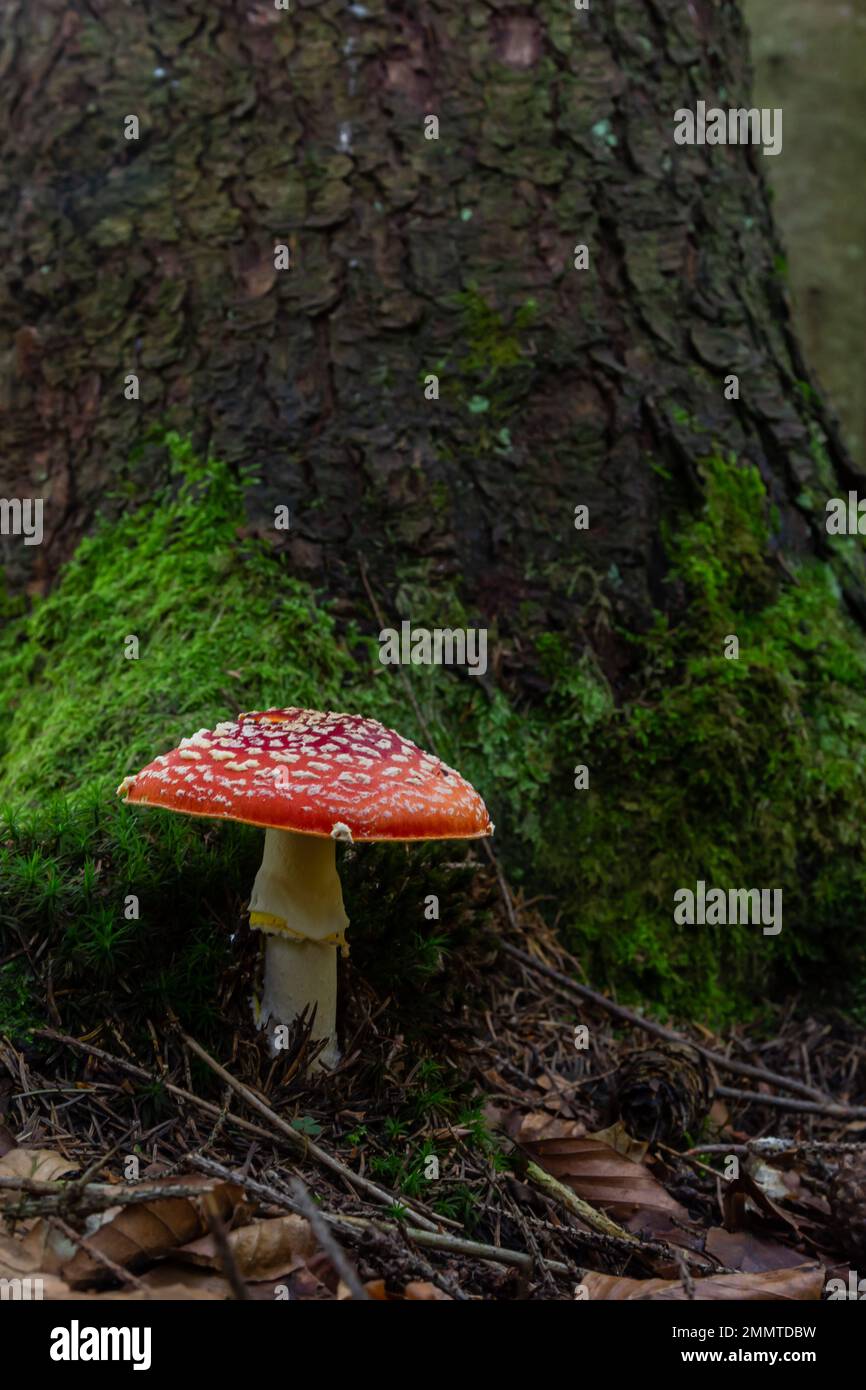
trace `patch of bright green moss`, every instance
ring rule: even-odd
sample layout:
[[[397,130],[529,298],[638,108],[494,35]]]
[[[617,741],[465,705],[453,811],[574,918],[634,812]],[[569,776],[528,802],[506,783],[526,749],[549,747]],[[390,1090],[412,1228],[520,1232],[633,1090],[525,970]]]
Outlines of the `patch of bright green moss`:
[[[371,714],[425,745],[429,740],[486,795],[494,820],[523,829],[539,828],[555,736],[539,714],[532,725],[498,692],[438,667],[398,672],[379,663],[377,638],[339,627],[328,609],[265,541],[241,537],[246,482],[216,460],[200,461],[182,439],[165,437],[172,465],[166,486],[83,541],[51,592],[26,613],[10,611],[0,634],[0,799],[8,808],[0,825],[0,896],[7,928],[18,927],[27,940],[47,934],[57,957],[54,988],[81,1002],[87,1014],[111,1009],[131,976],[136,1004],[156,1013],[160,1000],[200,1026],[215,1024],[216,983],[227,962],[229,933],[238,924],[261,851],[261,833],[239,825],[199,822],[117,803],[119,781],[193,732],[243,710],[293,704]],[[433,940],[442,927],[424,921],[422,888],[439,892],[435,855],[366,846],[346,864],[352,920],[362,935],[367,918],[374,936],[386,887],[398,922],[387,953],[410,981],[430,957],[445,954]],[[460,626],[468,621],[456,595],[441,595],[434,603],[421,575],[399,595],[414,622]],[[415,931],[408,930],[402,886],[410,854],[416,873]],[[456,913],[443,887],[443,917],[451,930]],[[128,917],[128,896],[139,899],[139,916]],[[455,846],[442,845],[439,859],[456,859]],[[127,657],[133,636],[138,642],[137,660]]]
[[[27,802],[57,790],[72,791],[100,776],[120,777],[146,763],[178,735],[209,722],[216,712],[279,703],[288,694],[299,704],[313,703],[323,688],[333,698],[354,665],[348,649],[333,642],[333,623],[327,613],[316,608],[305,586],[278,571],[265,545],[237,540],[236,533],[243,520],[243,482],[219,465],[200,463],[182,440],[168,437],[174,467],[171,485],[142,507],[129,511],[82,542],[57,587],[19,625],[9,624],[0,640],[0,749],[3,795]],[[130,637],[138,641],[138,659],[127,658]]]
[[[437,751],[473,781],[488,802],[510,876],[545,895],[597,982],[712,1019],[742,1010],[775,982],[863,980],[862,905],[866,888],[866,652],[862,635],[846,617],[832,569],[815,561],[790,580],[771,561],[774,519],[756,470],[713,456],[702,461],[705,505],[676,515],[665,536],[672,576],[689,596],[686,614],[633,638],[638,672],[618,709],[590,653],[574,654],[560,632],[535,638],[537,668],[548,693],[518,706],[490,682],[431,667],[395,671],[379,664],[377,638],[339,625],[322,599],[292,575],[270,544],[243,536],[245,480],[169,435],[172,474],[164,488],[84,541],[50,593],[25,614],[8,605],[0,640],[0,795],[10,807],[0,828],[0,922],[5,950],[47,934],[53,950],[55,998],[84,1023],[125,1003],[156,1016],[166,1003],[203,1031],[219,1027],[218,992],[261,849],[261,834],[247,827],[194,821],[117,803],[114,790],[122,778],[194,731],[249,708],[296,704],[369,713]],[[359,970],[379,979],[383,941],[416,1001],[450,998],[447,963],[467,940],[466,881],[447,866],[455,847],[357,847],[342,862]],[[765,938],[758,928],[673,927],[673,894],[699,880],[724,887],[782,887],[783,934]],[[420,565],[403,571],[394,607],[417,625],[466,627],[478,621],[454,592],[438,593]],[[425,892],[441,894],[442,921],[423,918]],[[574,767],[590,766],[590,791],[574,789]],[[724,638],[739,636],[740,661],[724,659]],[[139,638],[138,660],[125,657],[130,635]],[[140,899],[140,917],[127,917],[129,894]]]
[[[614,979],[630,976],[668,1007],[698,1006],[714,1017],[740,1011],[775,982],[832,989],[864,978],[866,867],[866,643],[840,602],[839,586],[830,567],[817,561],[799,567],[792,583],[770,561],[773,515],[757,470],[715,456],[700,462],[706,497],[700,512],[682,514],[666,539],[674,578],[685,582],[690,606],[674,627],[659,614],[653,631],[637,641],[643,671],[640,689],[618,711],[582,759],[592,766],[591,790],[552,799],[545,859],[553,882],[579,881],[570,917],[571,939],[595,950]],[[694,888],[700,878],[709,886],[783,889],[783,930],[778,937],[763,936],[760,927],[675,927],[672,898],[677,888]],[[739,638],[739,661],[724,658],[725,637]]]

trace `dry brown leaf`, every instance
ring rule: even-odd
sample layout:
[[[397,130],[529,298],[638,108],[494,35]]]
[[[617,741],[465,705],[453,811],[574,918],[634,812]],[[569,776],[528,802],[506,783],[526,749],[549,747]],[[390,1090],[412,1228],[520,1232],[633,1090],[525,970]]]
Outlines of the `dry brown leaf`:
[[[209,1227],[205,1203],[202,1199],[171,1197],[157,1198],[147,1202],[113,1209],[105,1215],[107,1219],[88,1239],[88,1244],[123,1268],[174,1251],[201,1236]],[[84,1250],[79,1250],[73,1258],[63,1266],[63,1275],[70,1283],[80,1285],[106,1273],[101,1263]],[[212,1188],[212,1199],[221,1218],[227,1222],[244,1199],[243,1190],[235,1184],[220,1183]],[[213,1181],[201,1175],[181,1179],[186,1186],[202,1186],[204,1198]],[[176,1183],[178,1179],[165,1179],[166,1183]],[[160,1179],[152,1185],[160,1186]]]
[[[724,1221],[727,1228],[733,1230],[743,1229],[754,1222],[757,1213],[771,1221],[775,1219],[799,1235],[799,1224],[794,1215],[781,1209],[758,1184],[744,1167],[738,1177],[730,1181],[725,1187],[722,1199]],[[749,1204],[756,1209],[756,1214],[749,1210]]]
[[[240,1273],[247,1279],[264,1281],[277,1279],[302,1265],[317,1250],[317,1242],[308,1221],[302,1216],[291,1214],[243,1226],[229,1232],[227,1238]],[[207,1235],[175,1251],[175,1259],[217,1270],[222,1269],[222,1261],[212,1235]]]
[[[161,1297],[166,1288],[176,1287],[180,1286],[216,1298],[230,1299],[234,1296],[231,1287],[227,1280],[212,1270],[199,1268],[177,1262],[173,1258],[160,1262],[152,1269],[138,1276],[140,1283]]]
[[[547,1139],[577,1138],[586,1134],[586,1127],[581,1121],[570,1119],[558,1119],[546,1111],[537,1111],[521,1115],[516,1115],[509,1127],[509,1132],[518,1144]]]
[[[77,1290],[69,1286],[56,1276],[46,1275],[43,1298],[47,1301],[133,1301],[137,1302],[158,1301],[209,1301],[225,1298],[225,1294],[211,1292],[200,1287],[181,1283],[164,1285],[154,1289],[144,1289],[128,1288],[95,1292]]]
[[[632,1229],[637,1229],[645,1218],[650,1220],[654,1230],[659,1230],[658,1217],[688,1222],[688,1213],[644,1166],[615,1152],[609,1145],[588,1137],[560,1139],[545,1139],[521,1145],[532,1159],[594,1207],[603,1211]]]
[[[30,1149],[16,1146],[0,1158],[0,1176],[22,1178],[40,1181],[54,1181],[77,1169],[76,1163],[51,1150]],[[49,1232],[42,1218],[29,1217],[22,1219],[15,1218],[13,1230],[18,1239],[27,1241],[30,1252],[43,1251],[49,1242]],[[21,1189],[0,1187],[0,1217],[5,1207],[13,1211],[23,1193]],[[46,1267],[55,1273],[59,1268],[58,1261],[45,1255]]]
[[[563,1080],[555,1076],[543,1074],[536,1078],[536,1087],[546,1094],[541,1103],[547,1113],[554,1115],[562,1114],[567,1116],[570,1112],[573,1095],[573,1087]]]
[[[336,1301],[336,1293],[331,1291],[318,1274],[306,1266],[292,1272],[286,1279],[292,1298],[302,1301]],[[268,1285],[261,1285],[260,1288],[265,1289]],[[337,1281],[333,1281],[336,1289]]]
[[[821,1300],[825,1272],[822,1266],[802,1265],[797,1268],[755,1273],[740,1273],[710,1276],[693,1280],[693,1301],[806,1301]],[[609,1301],[692,1301],[680,1280],[638,1280],[589,1272],[582,1280],[590,1299]]]
[[[32,1280],[38,1278],[41,1282],[41,1288],[39,1296],[42,1301],[55,1301],[64,1300],[74,1296],[68,1286],[58,1275],[41,1271],[29,1276]]]
[[[0,1278],[6,1278],[10,1279],[30,1276],[41,1268],[37,1253],[25,1248],[24,1243],[5,1236],[0,1235]]]
[[[743,1272],[755,1273],[797,1267],[803,1263],[803,1254],[780,1244],[745,1231],[732,1232],[716,1227],[708,1232],[705,1244],[705,1252],[726,1266]]]
[[[485,1069],[482,1074],[493,1092],[500,1095],[509,1096],[515,1101],[525,1103],[525,1094],[511,1083],[494,1068]],[[503,1109],[499,1113],[498,1123],[504,1123],[509,1112]]]
[[[411,1281],[405,1287],[404,1294],[405,1300],[416,1301],[453,1301],[450,1295],[428,1281]]]
[[[156,1292],[178,1285],[217,1299],[232,1300],[235,1296],[229,1282],[214,1270],[178,1263],[170,1258],[139,1277],[142,1284]],[[277,1280],[246,1282],[247,1291],[252,1301],[276,1302],[286,1298],[286,1289],[291,1300],[322,1296],[322,1283],[304,1266]],[[323,1296],[331,1297],[326,1288]]]
[[[371,1299],[379,1301],[391,1301],[394,1295],[389,1295],[386,1289],[385,1282],[382,1278],[366,1282],[364,1287]]]
[[[17,1147],[10,1150],[0,1160],[0,1176],[24,1178],[43,1182],[56,1180],[77,1169],[77,1164],[54,1151]],[[19,1194],[15,1189],[2,1188],[0,1192],[0,1203],[18,1198]]]
[[[230,1296],[227,1286],[218,1294],[197,1285],[189,1285],[176,1279],[172,1281],[163,1281],[151,1291],[143,1292],[128,1289],[98,1292],[83,1292],[74,1290],[67,1282],[55,1273],[40,1268],[16,1243],[0,1240],[0,1279],[25,1279],[41,1281],[40,1300],[45,1301],[116,1299],[143,1301],[148,1297],[156,1299],[198,1299]]]
[[[649,1149],[649,1142],[636,1139],[628,1133],[620,1120],[605,1129],[588,1134],[587,1137],[606,1144],[616,1152],[636,1163],[642,1163]]]
[[[730,1124],[730,1113],[728,1107],[723,1099],[716,1098],[711,1107],[706,1123],[705,1133],[708,1138],[720,1137],[723,1133],[728,1131]]]

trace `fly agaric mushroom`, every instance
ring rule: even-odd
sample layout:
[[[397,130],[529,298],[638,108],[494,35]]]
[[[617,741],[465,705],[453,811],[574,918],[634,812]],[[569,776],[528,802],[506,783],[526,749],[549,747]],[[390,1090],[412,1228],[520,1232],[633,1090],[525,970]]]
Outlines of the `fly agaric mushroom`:
[[[240,714],[236,722],[219,723],[213,731],[201,730],[121,783],[117,793],[131,803],[155,806],[195,816],[241,821],[266,828],[264,852],[250,900],[250,925],[264,933],[266,942],[263,998],[254,1006],[259,1027],[291,1023],[307,1006],[316,1007],[315,1033],[327,1041],[319,1061],[332,1067],[339,1058],[336,1037],[336,949],[347,953],[345,934],[348,925],[336,863],[335,842],[475,838],[492,834],[493,828],[481,797],[457,772],[375,720],[347,714],[288,708]]]

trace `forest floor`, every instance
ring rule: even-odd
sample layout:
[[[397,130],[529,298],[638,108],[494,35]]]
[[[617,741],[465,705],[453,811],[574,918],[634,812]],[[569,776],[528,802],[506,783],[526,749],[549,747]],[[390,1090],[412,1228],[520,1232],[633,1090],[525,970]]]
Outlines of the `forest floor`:
[[[810,1019],[797,1000],[772,1011],[773,1028],[736,1028],[721,1038],[696,1025],[677,1038],[581,984],[582,970],[530,904],[514,898],[493,861],[477,870],[495,905],[469,969],[477,974],[474,1007],[453,1017],[443,1014],[428,1056],[395,1031],[388,1003],[348,969],[344,1057],[335,1073],[303,1078],[310,1036],[299,1029],[292,1049],[272,1060],[249,1024],[243,984],[226,980],[226,1043],[216,1058],[178,1026],[159,1034],[145,1056],[112,1020],[79,1038],[44,1028],[25,1045],[0,1038],[0,1277],[43,1279],[45,1298],[300,1299],[813,1299],[849,1296],[851,1266],[866,1244],[866,1177],[860,1156],[866,1125],[866,1049],[845,1019]]]

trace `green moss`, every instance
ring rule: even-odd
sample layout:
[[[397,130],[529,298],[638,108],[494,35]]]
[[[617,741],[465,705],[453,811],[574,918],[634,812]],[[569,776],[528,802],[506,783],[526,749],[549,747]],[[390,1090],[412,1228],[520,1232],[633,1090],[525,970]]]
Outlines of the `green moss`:
[[[143,507],[130,510],[83,541],[55,590],[20,623],[7,625],[0,642],[0,749],[3,795],[27,801],[53,791],[73,791],[105,775],[119,780],[184,732],[207,723],[216,711],[279,703],[289,693],[298,704],[313,703],[323,687],[333,699],[354,665],[348,648],[333,642],[333,621],[312,602],[308,589],[282,572],[275,592],[275,564],[265,545],[238,541],[236,533],[243,520],[244,483],[218,464],[201,464],[177,436],[167,437],[173,467],[168,485]],[[138,641],[138,659],[129,659],[130,637]]]
[[[699,1006],[712,1018],[742,1011],[771,984],[808,982],[816,989],[864,979],[863,905],[866,888],[866,644],[842,607],[833,570],[817,562],[800,566],[792,583],[771,563],[773,515],[757,470],[714,455],[700,462],[706,499],[699,513],[683,513],[667,538],[672,580],[686,585],[689,606],[676,624],[659,615],[651,633],[635,642],[641,668],[636,688],[588,751],[593,781],[577,806],[552,797],[546,865],[554,883],[578,880],[583,887],[569,917],[572,941],[592,948],[615,980],[628,975],[666,1006]],[[698,880],[724,887],[781,887],[785,922],[779,937],[764,937],[759,927],[674,927],[674,890],[694,887]],[[739,637],[739,660],[726,660],[723,641],[730,633]],[[570,831],[571,845],[563,861],[563,846]]]
[[[486,794],[495,820],[539,834],[551,753],[551,731],[512,708],[504,695],[437,667],[399,673],[378,663],[378,641],[336,621],[310,588],[297,580],[266,541],[243,538],[245,480],[214,459],[203,463],[176,435],[167,435],[167,479],[148,500],[103,523],[80,546],[50,594],[8,620],[0,634],[0,796],[7,806],[0,828],[0,888],[6,924],[52,946],[55,995],[82,1024],[126,1006],[157,1016],[166,1003],[201,1030],[218,1027],[217,988],[261,851],[260,833],[238,825],[198,822],[123,805],[114,794],[121,779],[195,730],[247,709],[293,704],[367,712],[437,750]],[[448,987],[446,964],[468,933],[457,907],[466,896],[455,846],[428,849],[369,846],[349,854],[343,866],[360,964],[377,978],[377,940],[387,938],[387,959],[417,1006],[425,999],[432,1014]],[[430,578],[420,572],[406,576],[399,603],[415,622],[464,626],[470,621],[455,594],[432,596]],[[426,892],[441,894],[443,923],[425,921],[422,901]],[[131,636],[138,638],[138,660],[126,659]],[[129,916],[128,897],[138,898],[138,916]],[[529,741],[537,738],[536,757],[525,756]]]
[[[423,1058],[413,1070],[411,1091],[406,1092],[406,1102],[385,1119],[381,1136],[372,1136],[365,1125],[346,1139],[355,1144],[363,1139],[371,1172],[383,1179],[388,1186],[410,1197],[424,1197],[438,1213],[461,1220],[471,1231],[484,1221],[484,1206],[476,1191],[452,1175],[464,1149],[474,1153],[495,1171],[509,1171],[509,1159],[499,1151],[499,1140],[489,1129],[481,1108],[481,1102],[458,1072],[445,1067],[433,1057]],[[416,1143],[406,1137],[422,1123],[452,1127],[451,1140],[427,1137]]]
[[[510,323],[487,301],[476,284],[453,296],[451,301],[459,316],[459,326],[455,336],[460,351],[436,362],[436,371],[443,376],[443,398],[455,400],[472,417],[481,435],[479,449],[511,447],[506,424],[528,382],[529,361],[526,355],[524,334],[535,318],[538,304],[532,299],[525,300],[512,314]]]
[[[483,384],[491,384],[501,371],[518,366],[524,360],[520,335],[532,322],[537,307],[535,301],[528,299],[516,312],[510,327],[504,323],[502,316],[486,301],[476,284],[455,296],[455,301],[461,312],[463,328],[462,337],[467,349],[460,362],[464,374],[477,374]]]
[[[6,809],[0,817],[0,893],[6,923],[13,923],[44,968],[44,945],[49,943],[54,996],[69,1026],[92,1027],[92,1021],[132,1009],[139,1016],[162,1017],[168,1004],[190,1024],[210,1034],[218,1024],[218,986],[229,959],[228,932],[218,930],[230,904],[248,890],[256,863],[255,833],[247,827],[198,823],[174,816],[141,816],[114,798],[112,785],[95,782],[88,792],[72,797],[57,796],[28,811]],[[0,1031],[22,1032],[24,1020],[11,1018],[0,1004]],[[22,964],[24,989],[36,1002],[42,993],[38,982]],[[28,1006],[30,1019],[39,1005]],[[5,944],[14,937],[0,933]]]
[[[0,968],[0,1034],[12,1037],[25,1042],[29,1040],[32,1030],[42,1022],[31,988],[30,976],[25,963],[17,959],[8,962]]]
[[[579,748],[587,745],[596,726],[613,708],[612,696],[591,652],[585,651],[578,659],[567,658],[563,639],[557,634],[542,634],[538,640],[538,658],[550,688],[542,702],[517,704],[501,689],[475,679],[457,680],[445,670],[430,667],[410,676],[427,727],[439,753],[459,768],[484,793],[497,829],[497,842],[516,857],[513,868],[517,876],[530,869],[535,852],[545,839],[546,802],[551,781],[556,777],[564,741]],[[428,563],[403,566],[394,601],[400,614],[411,614],[415,626],[468,628],[480,622],[453,591],[433,581]],[[488,628],[488,651],[492,652],[501,638],[493,625]]]
[[[764,608],[775,591],[776,580],[767,564],[768,519],[764,486],[755,468],[738,468],[736,460],[710,456],[699,464],[707,501],[701,514],[689,520],[680,530],[664,527],[665,544],[676,575],[686,581],[693,613],[699,608],[702,621],[728,627],[739,615]]]
[[[509,876],[544,895],[598,982],[713,1019],[744,1009],[775,981],[863,982],[862,905],[866,891],[866,652],[862,635],[846,617],[832,568],[814,561],[789,580],[772,559],[775,519],[756,471],[713,455],[699,462],[706,498],[697,512],[670,506],[666,540],[674,602],[645,635],[621,634],[633,646],[634,668],[618,705],[590,650],[574,653],[560,632],[538,634],[531,660],[544,692],[519,703],[494,684],[433,667],[393,670],[379,664],[377,639],[343,624],[263,539],[243,537],[245,479],[168,435],[169,471],[154,496],[102,524],[79,548],[52,591],[27,613],[10,604],[0,639],[1,795],[9,805],[0,830],[3,952],[48,937],[55,997],[70,1025],[126,1009],[158,1017],[167,1004],[204,1034],[221,1026],[219,991],[260,852],[260,835],[248,827],[188,820],[118,804],[114,791],[121,778],[190,733],[246,708],[290,704],[349,709],[374,715],[436,750],[471,779],[488,801]],[[466,962],[486,912],[451,846],[360,846],[342,857],[357,969],[387,993],[389,963],[400,973],[407,1033],[435,1029],[444,1009],[464,1013],[471,986],[450,962]],[[674,928],[672,895],[700,880],[726,887],[781,887],[785,922],[780,937],[764,937],[758,928]],[[419,563],[401,572],[394,608],[418,625],[468,627],[479,621],[453,589],[445,591]],[[28,968],[18,959],[0,997],[27,1011]],[[423,902],[430,892],[441,897],[441,920],[426,921]],[[740,659],[728,662],[722,648],[729,633],[739,637]],[[590,767],[590,790],[575,790],[574,767]],[[140,641],[137,661],[123,654],[132,634]],[[489,651],[508,640],[490,628]],[[139,917],[127,912],[130,894],[139,900]]]

